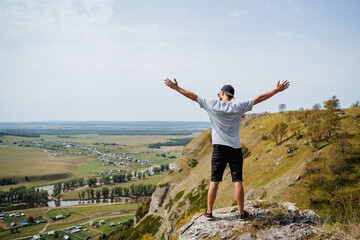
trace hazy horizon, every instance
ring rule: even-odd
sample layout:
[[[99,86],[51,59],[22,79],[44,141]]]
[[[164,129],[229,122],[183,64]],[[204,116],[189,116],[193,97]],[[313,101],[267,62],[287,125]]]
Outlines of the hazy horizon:
[[[177,78],[180,86],[206,98],[217,98],[217,93],[224,84],[233,84],[237,101],[251,99],[274,88],[278,80],[288,80],[292,83],[289,89],[254,107],[251,113],[266,112],[277,112],[279,104],[285,103],[288,110],[311,107],[336,95],[344,109],[360,99],[358,92],[360,88],[360,26],[360,1],[269,1],[263,0],[254,2],[230,0],[225,2],[209,1],[135,1],[127,2],[110,0],[98,1],[65,1],[55,0],[50,2],[17,0],[0,2],[0,122],[69,121],[208,121],[208,115],[199,106],[164,85],[164,78]]]

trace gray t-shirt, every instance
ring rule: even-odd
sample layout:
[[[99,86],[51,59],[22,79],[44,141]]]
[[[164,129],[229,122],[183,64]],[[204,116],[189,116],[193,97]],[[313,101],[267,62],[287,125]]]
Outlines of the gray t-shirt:
[[[234,99],[227,103],[219,100],[210,100],[199,97],[197,101],[201,107],[208,113],[211,122],[212,134],[212,144],[217,144],[229,146],[237,149],[241,147],[239,131],[240,131],[240,124],[243,114],[248,111],[252,110],[254,104],[254,100],[240,101],[235,101]]]

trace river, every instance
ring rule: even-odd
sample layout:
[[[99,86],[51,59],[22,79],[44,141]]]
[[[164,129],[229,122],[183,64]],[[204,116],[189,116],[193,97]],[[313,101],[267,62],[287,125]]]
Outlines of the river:
[[[68,200],[54,201],[50,196],[52,196],[53,192],[54,185],[50,185],[46,186],[43,186],[34,188],[37,190],[44,190],[48,191],[49,194],[49,201],[45,203],[35,204],[28,204],[5,207],[1,210],[6,211],[14,211],[16,210],[32,208],[47,207],[53,208],[58,207],[70,206],[77,205],[81,205],[101,203],[119,203],[124,204],[137,203],[145,201],[148,197],[140,197],[136,198],[124,197],[120,197],[112,199],[87,200]],[[154,167],[158,167],[160,166],[155,166],[139,171],[142,172],[149,170],[153,175],[153,169]],[[173,164],[169,164],[169,169],[173,169],[176,168],[176,163],[171,163]]]

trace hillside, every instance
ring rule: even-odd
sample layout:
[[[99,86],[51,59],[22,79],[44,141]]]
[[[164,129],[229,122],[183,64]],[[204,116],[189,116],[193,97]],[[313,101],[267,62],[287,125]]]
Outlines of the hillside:
[[[335,226],[353,236],[359,236],[360,170],[360,107],[354,107],[342,110],[310,110],[269,114],[254,114],[248,115],[243,119],[240,134],[242,140],[244,156],[244,187],[247,201],[261,199],[273,202],[294,202],[300,210],[311,209],[321,216],[323,225]],[[185,147],[180,158],[177,163],[179,169],[167,177],[158,187],[152,198],[149,211],[135,227],[122,234],[110,237],[133,239],[141,238],[143,234],[148,233],[158,239],[177,238],[179,229],[191,220],[194,214],[201,212],[206,208],[207,190],[210,180],[210,164],[212,147],[210,130],[207,130],[196,138]],[[228,168],[224,172],[224,181],[220,184],[215,205],[217,209],[233,206],[235,198]],[[277,124],[285,124],[288,130],[284,132],[282,139],[275,139],[277,135],[275,129]]]

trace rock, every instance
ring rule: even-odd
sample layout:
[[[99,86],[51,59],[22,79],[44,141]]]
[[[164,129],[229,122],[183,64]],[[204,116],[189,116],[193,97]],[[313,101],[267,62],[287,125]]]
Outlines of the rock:
[[[320,222],[320,218],[316,213],[311,210],[305,210],[299,213],[301,214],[295,218],[295,222],[300,223],[306,223],[315,225]]]
[[[300,177],[302,176],[298,175],[295,180],[296,181],[300,180],[302,178]]]
[[[299,211],[295,204],[287,202],[281,203],[268,203],[267,201],[258,200],[254,201],[246,201],[245,206],[246,211],[250,212],[250,218],[246,221],[240,221],[237,217],[238,207],[231,207],[214,210],[213,213],[215,220],[209,221],[199,213],[195,214],[191,221],[180,228],[179,233],[179,239],[183,240],[198,239],[211,239],[213,238],[220,239],[300,239],[310,234],[317,236],[315,226],[319,221],[319,216],[314,212],[310,210]],[[278,213],[285,212],[282,216]],[[286,209],[289,213],[285,213]],[[265,206],[263,209],[261,206]]]
[[[339,117],[340,116],[341,116],[345,114],[345,111],[341,110],[338,112]]]
[[[243,235],[235,239],[239,239],[250,240],[257,239],[276,240],[280,239],[287,240],[295,240],[300,239],[305,236],[312,233],[312,227],[306,224],[292,223],[292,224],[275,228],[265,229],[258,232],[254,238],[250,233],[246,234]]]
[[[285,202],[281,204],[283,205],[282,206],[288,209],[288,211],[294,214],[298,215],[299,213],[299,209],[297,208],[295,203]]]
[[[151,201],[150,205],[149,212],[151,215],[156,210],[162,207],[165,198],[170,187],[171,186],[165,186],[163,187],[157,187],[155,192],[152,194]]]

